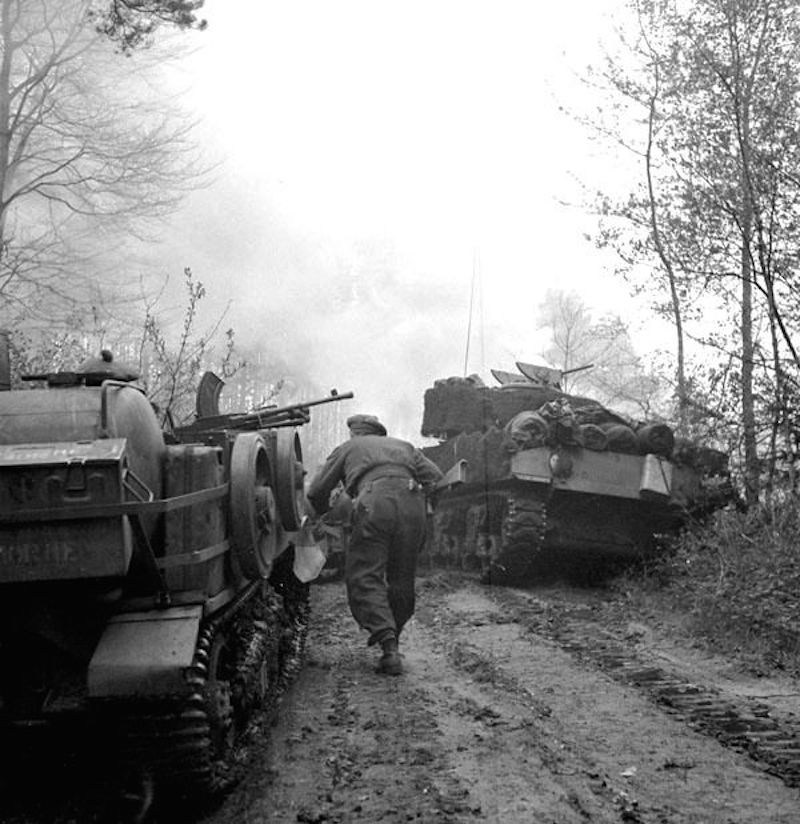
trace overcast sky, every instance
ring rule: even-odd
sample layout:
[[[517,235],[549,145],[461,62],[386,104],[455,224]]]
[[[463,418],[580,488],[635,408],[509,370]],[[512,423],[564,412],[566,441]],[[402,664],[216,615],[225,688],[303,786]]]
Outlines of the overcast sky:
[[[173,235],[165,262],[174,273],[189,264],[219,305],[231,299],[230,321],[242,343],[281,351],[286,360],[322,385],[356,392],[352,410],[378,413],[395,433],[418,441],[423,392],[436,378],[464,374],[471,287],[477,287],[467,368],[490,380],[489,368],[514,369],[514,359],[534,360],[540,344],[531,322],[546,288],[576,289],[598,311],[631,312],[623,286],[610,279],[608,262],[582,238],[590,224],[580,210],[559,204],[578,198],[573,176],[590,177],[603,162],[579,127],[558,109],[576,98],[575,70],[596,59],[598,40],[611,31],[606,14],[619,0],[585,0],[546,4],[523,0],[364,1],[275,3],[270,0],[206,0],[207,31],[192,38],[198,49],[182,66],[178,82],[188,90],[186,102],[204,120],[198,133],[211,158],[221,163],[215,184],[191,197]]]

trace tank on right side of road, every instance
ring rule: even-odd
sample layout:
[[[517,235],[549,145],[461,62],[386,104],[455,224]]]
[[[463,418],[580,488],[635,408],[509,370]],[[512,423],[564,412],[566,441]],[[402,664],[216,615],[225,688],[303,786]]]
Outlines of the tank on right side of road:
[[[650,556],[658,551],[659,539],[729,503],[734,497],[726,453],[677,438],[669,425],[659,422],[635,422],[592,399],[565,393],[559,388],[563,373],[518,362],[519,372],[492,371],[500,385],[488,388],[478,376],[442,378],[425,392],[422,435],[440,440],[422,450],[446,475],[437,493],[427,549],[431,561],[480,571],[486,583],[515,583],[554,565],[579,574],[603,573],[623,561]]]

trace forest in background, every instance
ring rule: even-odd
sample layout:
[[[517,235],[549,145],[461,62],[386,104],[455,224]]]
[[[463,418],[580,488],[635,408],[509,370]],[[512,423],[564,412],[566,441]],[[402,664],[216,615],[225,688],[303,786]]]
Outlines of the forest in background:
[[[753,513],[795,496],[797,439],[797,247],[800,42],[797,4],[784,0],[667,2],[627,2],[618,22],[618,41],[606,43],[607,61],[587,68],[582,80],[592,90],[593,110],[571,113],[612,152],[621,172],[603,189],[586,180],[586,208],[599,217],[594,243],[617,254],[619,275],[649,300],[654,314],[671,322],[674,345],[667,351],[640,353],[624,319],[611,315],[596,317],[578,295],[552,290],[531,313],[549,341],[538,354],[562,370],[593,364],[567,381],[566,390],[587,393],[633,417],[668,421],[678,432],[730,453],[733,473]],[[205,285],[189,268],[169,276],[182,297],[164,300],[164,282],[139,277],[125,241],[148,238],[194,188],[205,186],[214,170],[193,140],[193,119],[172,95],[152,95],[159,67],[181,55],[175,37],[203,37],[202,2],[109,2],[77,0],[55,4],[1,0],[0,5],[0,115],[5,127],[0,138],[0,301],[18,371],[55,371],[107,347],[137,367],[158,407],[183,422],[192,415],[194,392],[201,372],[210,368],[226,380],[225,403],[242,410],[275,399],[287,402],[328,393],[283,354],[240,348],[218,295],[209,321],[199,311],[208,303]],[[377,287],[351,271],[339,289],[345,311],[369,313]],[[380,286],[392,289],[391,273],[379,273]]]

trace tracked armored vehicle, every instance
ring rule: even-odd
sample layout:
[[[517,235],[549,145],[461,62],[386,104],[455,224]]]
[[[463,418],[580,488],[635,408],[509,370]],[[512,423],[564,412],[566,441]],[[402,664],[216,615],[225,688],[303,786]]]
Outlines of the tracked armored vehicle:
[[[660,536],[678,531],[692,518],[727,503],[731,493],[725,454],[676,441],[672,430],[662,423],[636,424],[591,399],[567,394],[560,390],[561,372],[518,363],[519,372],[493,371],[501,385],[487,388],[478,377],[440,379],[425,395],[422,435],[440,439],[440,443],[422,450],[446,474],[437,496],[427,547],[431,560],[480,571],[486,583],[511,583],[557,568],[579,575],[600,574],[620,562],[654,553]]]
[[[301,665],[308,622],[308,584],[295,575],[301,547],[307,546],[303,502],[303,471],[299,427],[309,420],[308,404],[226,416],[218,415],[219,380],[201,383],[197,420],[187,428],[165,431],[141,388],[107,356],[73,372],[28,376],[30,389],[0,391],[0,648],[4,662],[0,676],[0,725],[9,736],[43,728],[62,729],[81,736],[97,734],[122,772],[184,797],[204,796],[220,789],[233,777],[236,742],[255,709],[272,709]]]

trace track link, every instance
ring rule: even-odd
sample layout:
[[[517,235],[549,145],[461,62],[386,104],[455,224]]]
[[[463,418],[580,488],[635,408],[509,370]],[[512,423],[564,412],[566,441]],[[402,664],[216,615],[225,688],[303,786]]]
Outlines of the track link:
[[[484,573],[484,582],[491,584],[507,584],[524,579],[528,576],[543,545],[547,526],[547,515],[545,502],[541,499],[512,493],[506,500],[505,512],[502,522],[502,540],[495,557],[490,557],[490,562]]]
[[[280,579],[272,583],[256,582],[231,607],[204,620],[191,666],[186,670],[187,695],[166,700],[105,702],[104,711],[115,727],[121,743],[122,766],[138,782],[142,774],[148,774],[167,795],[196,799],[218,794],[237,782],[246,766],[246,730],[255,717],[272,720],[281,698],[302,667],[310,614],[308,586]]]

